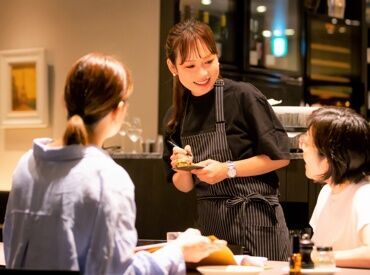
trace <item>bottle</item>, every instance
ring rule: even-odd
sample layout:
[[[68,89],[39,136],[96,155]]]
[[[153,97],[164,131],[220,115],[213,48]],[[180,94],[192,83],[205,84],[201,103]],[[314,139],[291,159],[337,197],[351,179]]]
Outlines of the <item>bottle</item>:
[[[315,268],[334,268],[336,267],[334,254],[331,246],[318,246],[313,256],[314,264]]]
[[[300,239],[298,234],[294,234],[292,237],[292,254],[289,258],[289,274],[292,275],[301,275],[301,264],[302,258],[300,252]]]
[[[255,26],[256,30],[255,36],[256,35],[255,39],[257,56],[257,64],[259,67],[263,67],[265,64],[265,60],[264,62],[265,56],[264,39],[260,30],[259,29],[258,21],[257,20],[255,21],[256,27]]]
[[[255,66],[257,65],[258,61],[256,43],[257,33],[255,20],[252,17],[250,20],[250,40],[249,58],[249,64]]]
[[[228,39],[229,35],[227,25],[227,18],[225,14],[222,14],[220,17],[220,31],[221,41],[226,41]]]
[[[251,19],[250,24],[250,65],[256,66],[263,67],[265,62],[264,61],[265,57],[264,40],[262,35],[260,31],[259,30],[259,23],[257,19]]]
[[[163,137],[162,135],[158,135],[156,139],[155,150],[155,152],[162,154],[163,152]]]
[[[314,264],[312,260],[311,255],[313,248],[314,244],[311,240],[309,234],[305,233],[304,235],[303,233],[300,243],[300,251],[302,258],[302,263],[301,267],[304,269],[312,269],[314,268]]]
[[[209,13],[208,11],[204,11],[203,13],[202,20],[204,23],[209,24],[209,16],[210,18]]]

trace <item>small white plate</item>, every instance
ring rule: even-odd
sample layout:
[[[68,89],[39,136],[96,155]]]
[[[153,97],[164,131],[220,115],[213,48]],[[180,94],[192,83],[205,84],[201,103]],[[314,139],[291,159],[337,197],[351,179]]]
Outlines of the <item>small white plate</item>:
[[[263,268],[259,267],[249,266],[229,265],[225,266],[203,266],[197,267],[197,270],[201,273],[205,275],[217,275],[221,274],[226,275],[241,274],[256,275],[260,274],[263,270]]]
[[[308,274],[323,275],[330,275],[338,272],[342,269],[336,267],[334,268],[321,268],[305,269],[301,269],[301,271],[302,275]],[[285,273],[283,274],[289,274],[289,267],[284,267],[283,270]]]
[[[245,255],[234,255],[234,257],[238,265],[242,265],[243,262],[248,263],[243,265],[247,266],[250,266],[265,267],[266,264],[268,259],[266,257],[262,257]]]

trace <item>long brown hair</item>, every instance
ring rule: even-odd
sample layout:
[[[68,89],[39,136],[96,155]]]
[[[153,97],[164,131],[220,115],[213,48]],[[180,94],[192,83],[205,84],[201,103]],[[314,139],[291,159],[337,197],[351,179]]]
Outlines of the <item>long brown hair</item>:
[[[112,57],[98,53],[90,53],[80,58],[71,68],[67,76],[64,93],[64,98],[68,114],[68,120],[66,129],[63,138],[63,145],[80,144],[86,145],[96,123],[117,107],[120,101],[125,101],[128,97],[133,85],[131,74],[127,68],[121,63]]]
[[[190,20],[183,21],[173,26],[170,30],[167,37],[165,49],[166,51],[166,56],[175,66],[178,55],[181,59],[181,64],[183,64],[194,51],[198,52],[197,42],[200,41],[205,45],[212,54],[217,54],[217,48],[213,33],[210,27],[204,23],[191,18]],[[175,76],[173,80],[173,113],[167,125],[168,130],[173,131],[180,120],[184,112],[185,92],[186,88],[180,83],[178,76]]]

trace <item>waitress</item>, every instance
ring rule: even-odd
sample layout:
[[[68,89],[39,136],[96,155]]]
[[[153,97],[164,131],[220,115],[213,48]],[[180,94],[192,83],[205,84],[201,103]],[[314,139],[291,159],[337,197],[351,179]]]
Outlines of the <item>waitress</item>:
[[[227,240],[229,244],[243,245],[244,253],[256,256],[264,256],[272,260],[287,260],[290,252],[288,231],[278,196],[279,180],[274,171],[289,164],[289,151],[287,134],[262,93],[251,84],[221,78],[220,73],[217,48],[212,31],[207,24],[194,20],[177,23],[169,32],[166,43],[167,66],[173,75],[173,104],[166,114],[164,135],[165,145],[163,157],[168,167],[168,179],[179,191],[188,192],[195,188],[197,196],[198,224],[202,234],[215,236]],[[205,167],[188,171],[176,169],[176,160],[190,155],[193,162]],[[169,140],[179,145],[174,147],[169,144]]]

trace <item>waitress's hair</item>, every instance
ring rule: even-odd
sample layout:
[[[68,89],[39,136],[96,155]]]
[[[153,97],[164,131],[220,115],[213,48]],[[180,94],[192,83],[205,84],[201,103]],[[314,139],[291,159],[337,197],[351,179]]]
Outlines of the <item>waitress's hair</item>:
[[[331,177],[333,184],[340,184],[348,180],[357,183],[365,177],[370,174],[370,126],[366,119],[351,109],[343,107],[323,107],[312,112],[308,119],[308,128],[312,136],[313,142],[320,155],[328,160],[329,166],[328,171],[322,175],[321,180],[326,180]]]
[[[120,102],[126,100],[131,92],[133,84],[130,71],[121,63],[112,57],[98,53],[90,53],[80,58],[72,67],[67,75],[64,92],[64,98],[68,115],[68,120],[65,132],[63,138],[63,145],[79,144],[86,145],[89,141],[89,136],[93,131],[96,123],[117,107]]]
[[[194,19],[190,19],[178,23],[171,28],[168,34],[165,47],[166,56],[175,66],[179,56],[182,64],[186,61],[191,54],[195,52],[199,55],[199,50],[197,44],[198,40],[207,47],[211,54],[217,54],[217,48],[213,33],[210,27],[204,23]],[[184,111],[185,93],[185,88],[179,80],[178,76],[175,76],[173,82],[173,113],[167,124],[168,130],[173,131],[182,116]]]

